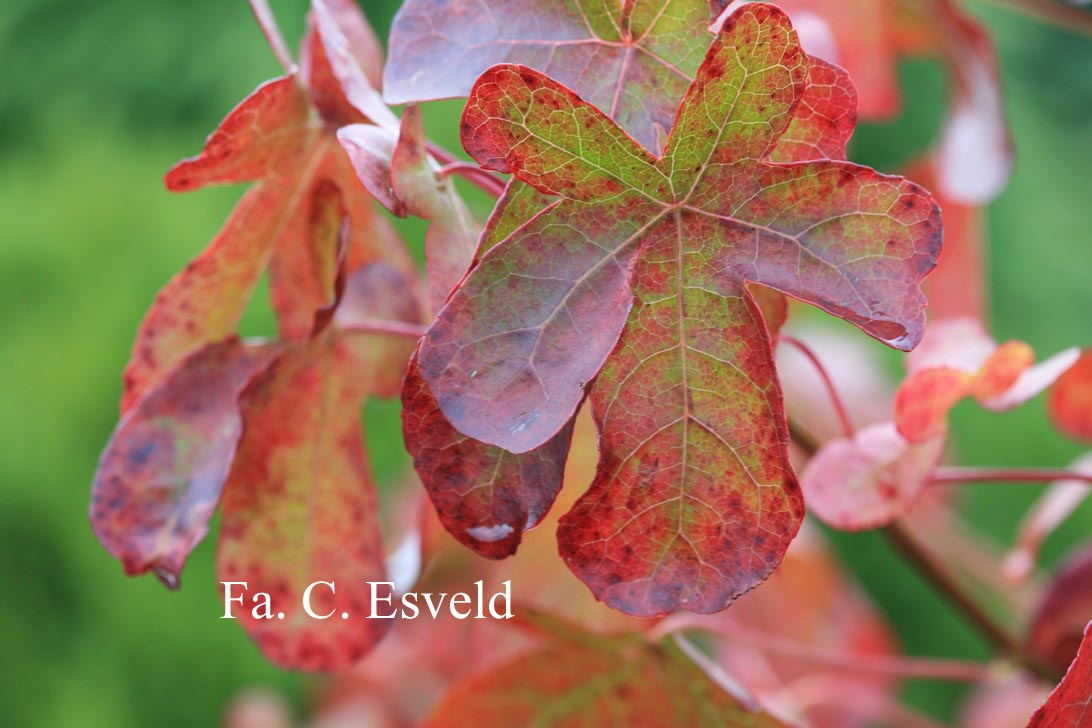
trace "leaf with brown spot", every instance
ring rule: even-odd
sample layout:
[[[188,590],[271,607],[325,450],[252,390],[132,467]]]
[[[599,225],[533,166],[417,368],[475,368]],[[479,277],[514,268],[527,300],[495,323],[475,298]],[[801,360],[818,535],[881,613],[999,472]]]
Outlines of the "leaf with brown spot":
[[[270,594],[275,612],[284,612],[284,619],[256,620],[249,610],[239,607],[237,616],[269,660],[285,668],[327,671],[345,669],[361,658],[386,631],[388,621],[364,619],[371,609],[372,586],[366,582],[385,580],[386,571],[376,499],[360,426],[362,404],[369,395],[389,395],[414,344],[414,339],[364,331],[338,310],[334,323],[311,338],[286,348],[242,395],[243,431],[224,493],[217,567],[220,581],[246,581],[251,595],[261,591]],[[393,279],[372,267],[349,277],[345,302],[366,309],[372,319],[383,319],[395,312],[414,312],[410,290],[404,283],[396,293]],[[336,583],[336,594],[319,587],[312,602],[317,614],[335,613],[329,620],[316,620],[303,613],[301,599],[307,586],[319,579]],[[385,292],[381,284],[353,294],[353,288],[369,281],[393,284]]]

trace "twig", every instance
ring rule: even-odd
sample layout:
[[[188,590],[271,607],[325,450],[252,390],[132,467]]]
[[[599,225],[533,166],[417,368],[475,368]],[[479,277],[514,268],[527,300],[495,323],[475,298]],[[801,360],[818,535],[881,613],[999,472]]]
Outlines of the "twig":
[[[993,619],[946,569],[935,558],[901,523],[896,522],[884,529],[885,535],[904,559],[914,566],[921,576],[926,580],[992,643],[999,652],[1041,677],[1051,682],[1057,682],[1060,676],[1027,653],[1013,636]],[[819,444],[790,419],[789,428],[794,441],[809,454],[815,454]]]
[[[765,651],[823,665],[847,672],[888,675],[896,677],[933,679],[944,681],[979,683],[989,680],[993,674],[990,666],[979,662],[949,659],[938,659],[889,655],[863,655],[811,645],[735,624],[729,625],[719,624],[713,631],[733,641],[743,643]]]
[[[274,55],[287,73],[293,73],[296,69],[296,65],[288,46],[277,24],[273,13],[266,0],[249,0],[250,7]]]
[[[904,524],[897,521],[884,529],[884,533],[899,553],[961,613],[1001,653],[1049,682],[1055,682],[1061,677],[1027,653],[1017,639],[998,623],[982,607]]]
[[[504,181],[495,175],[469,162],[453,161],[444,165],[438,172],[440,176],[445,177],[455,174],[463,177],[483,191],[495,198],[499,198],[503,193],[505,186]]]
[[[1052,0],[987,0],[994,4],[1019,13],[1035,18],[1072,33],[1077,32],[1088,35],[1092,35],[1092,15],[1087,11]]]
[[[1060,481],[1076,481],[1092,484],[1092,474],[1054,469],[1015,469],[968,467],[940,467],[933,473],[932,484],[943,485],[966,483],[999,482],[1046,483]]]
[[[794,337],[780,334],[780,341],[793,346],[803,354],[817,371],[828,393],[846,438],[853,438],[855,431],[847,410],[829,374],[818,357],[810,347],[802,341]]]
[[[344,325],[344,330],[350,332],[384,334],[415,339],[422,338],[428,329],[424,326],[396,321],[372,320],[353,320]]]

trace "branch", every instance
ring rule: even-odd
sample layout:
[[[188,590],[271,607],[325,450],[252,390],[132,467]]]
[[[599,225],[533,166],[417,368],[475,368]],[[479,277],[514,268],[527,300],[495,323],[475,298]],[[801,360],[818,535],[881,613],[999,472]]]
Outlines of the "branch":
[[[1086,473],[1053,469],[1016,469],[977,467],[940,467],[934,472],[932,483],[938,485],[969,483],[996,482],[1047,483],[1059,481],[1075,481],[1092,484],[1092,473]]]
[[[397,321],[375,320],[355,320],[344,326],[343,330],[348,332],[384,334],[415,339],[422,338],[428,329],[420,324],[413,324]]]
[[[884,533],[900,554],[954,606],[958,609],[971,624],[1001,653],[1048,682],[1055,683],[1061,676],[1025,651],[1019,640],[993,618],[940,562],[932,552],[902,523],[897,521],[884,529]]]
[[[896,655],[864,655],[838,650],[833,650],[785,638],[735,624],[720,624],[715,628],[705,628],[734,642],[745,644],[765,651],[819,664],[839,670],[857,673],[878,674],[904,678],[919,678],[945,681],[978,683],[987,681],[994,675],[990,665],[972,661],[907,657]]]
[[[442,177],[447,177],[456,174],[461,176],[494,198],[499,198],[504,191],[505,183],[502,179],[472,163],[459,161],[451,161],[441,168],[438,173]]]
[[[277,24],[273,13],[266,0],[249,0],[250,7],[274,55],[287,73],[293,73],[296,69],[296,65],[288,46]]]
[[[796,348],[806,357],[818,373],[828,393],[846,438],[852,439],[855,431],[843,401],[838,392],[831,377],[818,357],[810,347],[802,341],[794,337],[782,334],[779,338],[783,342]]]

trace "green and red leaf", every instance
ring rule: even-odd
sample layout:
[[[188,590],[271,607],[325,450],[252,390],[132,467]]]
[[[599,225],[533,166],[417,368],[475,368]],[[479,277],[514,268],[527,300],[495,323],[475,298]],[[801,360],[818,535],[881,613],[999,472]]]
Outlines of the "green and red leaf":
[[[756,282],[817,305],[897,348],[910,349],[920,340],[925,316],[919,282],[934,264],[939,247],[939,212],[927,193],[913,184],[847,163],[826,160],[787,164],[766,162],[792,124],[808,88],[809,64],[785,15],[771,6],[750,4],[726,20],[683,103],[662,159],[656,159],[599,110],[562,85],[526,67],[494,66],[475,84],[463,120],[464,145],[479,162],[562,199],[527,221],[485,254],[452,296],[420,345],[420,370],[448,421],[471,437],[521,454],[544,444],[568,422],[594,377],[591,400],[603,440],[599,475],[589,491],[563,520],[559,534],[562,555],[598,597],[633,615],[663,614],[681,608],[714,612],[762,580],[778,562],[803,515],[800,495],[787,455],[788,434],[765,321],[746,284]]]

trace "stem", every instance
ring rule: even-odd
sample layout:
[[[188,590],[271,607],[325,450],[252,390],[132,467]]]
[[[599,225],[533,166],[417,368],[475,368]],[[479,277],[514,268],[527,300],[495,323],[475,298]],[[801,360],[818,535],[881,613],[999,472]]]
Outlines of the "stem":
[[[455,154],[431,140],[427,140],[426,147],[428,152],[439,164],[444,165],[450,164],[454,162],[461,161]]]
[[[1057,682],[1058,675],[1025,651],[1019,641],[992,617],[939,561],[931,551],[902,523],[897,521],[884,529],[884,533],[900,554],[917,569],[920,575],[928,581],[1001,653],[1050,683]]]
[[[1092,474],[1054,469],[1012,469],[980,467],[940,467],[934,472],[932,483],[938,485],[989,482],[1012,482],[1039,483],[1061,481],[1075,481],[1092,484]]]
[[[417,339],[422,338],[428,329],[421,325],[396,321],[374,320],[358,320],[349,322],[343,330],[359,333],[375,333]]]
[[[846,438],[852,439],[855,431],[847,411],[832,379],[820,360],[811,348],[802,341],[794,337],[783,334],[779,337],[781,341],[794,347],[806,357],[818,373],[828,393]]]
[[[884,529],[884,533],[904,559],[914,566],[921,576],[927,581],[991,642],[999,652],[1018,663],[1036,675],[1052,683],[1056,683],[1060,676],[1024,651],[1018,641],[993,619],[949,572],[942,566],[931,552],[902,524],[897,521]],[[789,425],[790,433],[799,446],[810,455],[815,454],[819,444],[790,419]]]
[[[958,682],[984,682],[990,679],[993,673],[988,665],[971,661],[909,657],[893,655],[862,655],[824,648],[773,635],[738,625],[718,625],[716,632],[735,642],[747,644],[765,651],[812,662],[848,672],[878,674],[904,678],[919,678]]]
[[[457,161],[452,161],[447,163],[439,170],[438,174],[443,177],[447,177],[453,174],[458,174],[494,198],[499,198],[503,193],[505,186],[505,182],[495,175],[469,162]]]
[[[249,0],[250,7],[274,55],[287,73],[295,72],[296,65],[291,53],[275,19],[274,15],[266,0]]]
[[[1076,7],[1068,6],[1054,0],[989,0],[991,3],[1045,22],[1067,31],[1092,35],[1092,15],[1086,11]]]

